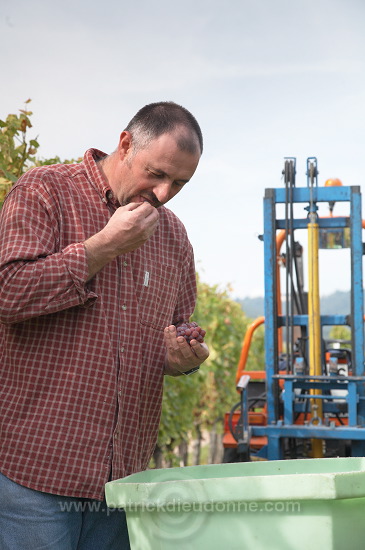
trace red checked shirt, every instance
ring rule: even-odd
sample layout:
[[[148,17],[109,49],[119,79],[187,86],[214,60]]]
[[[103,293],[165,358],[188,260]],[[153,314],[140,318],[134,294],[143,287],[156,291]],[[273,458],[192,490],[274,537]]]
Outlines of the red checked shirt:
[[[170,324],[189,319],[195,306],[196,284],[193,252],[183,225],[171,211],[164,207],[159,208],[160,219],[157,231],[140,249],[118,257],[87,282],[87,263],[83,241],[103,228],[116,208],[112,193],[95,162],[105,154],[91,148],[81,164],[48,166],[30,170],[17,182],[4,203],[0,219],[0,472],[19,484],[41,491],[68,496],[103,499],[104,487],[112,471],[113,480],[146,468],[156,443],[161,409],[165,349],[162,330]]]

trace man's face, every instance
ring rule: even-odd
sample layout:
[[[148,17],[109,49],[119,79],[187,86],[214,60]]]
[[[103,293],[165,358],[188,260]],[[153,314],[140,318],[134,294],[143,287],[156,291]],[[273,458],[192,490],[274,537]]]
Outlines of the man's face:
[[[114,191],[119,201],[122,206],[132,202],[150,202],[153,206],[158,207],[167,202],[178,193],[191,178],[196,170],[200,157],[199,153],[193,154],[182,151],[178,148],[174,135],[164,134],[150,143],[147,147],[132,154],[132,149],[126,147],[123,153],[123,132],[122,134],[119,148],[121,170],[119,179],[114,187]]]

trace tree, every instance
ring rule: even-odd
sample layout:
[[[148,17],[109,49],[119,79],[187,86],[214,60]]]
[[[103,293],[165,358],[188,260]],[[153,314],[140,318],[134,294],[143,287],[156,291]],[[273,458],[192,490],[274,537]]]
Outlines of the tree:
[[[7,192],[13,184],[35,161],[35,155],[39,146],[38,142],[34,139],[27,141],[27,129],[33,127],[29,119],[33,112],[21,109],[19,115],[9,114],[5,120],[0,120],[0,202],[2,202]],[[24,103],[29,104],[30,98]]]
[[[61,158],[57,157],[50,159],[40,159],[36,157],[39,146],[37,138],[33,139],[28,138],[28,131],[32,126],[31,119],[32,111],[24,109],[19,109],[20,115],[10,114],[4,120],[0,120],[0,206],[9,190],[19,177],[29,169],[35,166],[47,165],[61,162]],[[63,160],[62,163],[79,162],[82,159],[72,160]],[[29,105],[31,98],[25,102],[25,106]]]
[[[329,334],[329,339],[334,340],[336,340],[342,344],[342,347],[351,348],[351,331],[349,327],[341,325],[342,326],[333,326]]]
[[[240,305],[229,297],[229,288],[221,290],[216,286],[210,286],[198,279],[198,294],[197,305],[192,319],[207,331],[205,340],[210,350],[210,355],[202,368],[196,374],[186,377],[170,378],[166,376],[165,383],[162,413],[157,449],[155,455],[155,466],[186,464],[186,459],[181,454],[188,444],[195,442],[192,463],[200,463],[203,433],[210,437],[210,462],[214,462],[217,441],[222,432],[224,415],[238,399],[235,382],[236,371],[244,335],[251,320],[246,317]],[[262,368],[263,360],[263,331],[253,338],[250,368]]]

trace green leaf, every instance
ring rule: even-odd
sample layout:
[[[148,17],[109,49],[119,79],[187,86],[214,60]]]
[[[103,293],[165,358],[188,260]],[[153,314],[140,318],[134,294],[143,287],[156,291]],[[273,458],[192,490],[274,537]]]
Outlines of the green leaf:
[[[5,177],[6,178],[14,183],[16,182],[18,178],[13,174],[9,172],[3,168],[0,168],[0,171]]]

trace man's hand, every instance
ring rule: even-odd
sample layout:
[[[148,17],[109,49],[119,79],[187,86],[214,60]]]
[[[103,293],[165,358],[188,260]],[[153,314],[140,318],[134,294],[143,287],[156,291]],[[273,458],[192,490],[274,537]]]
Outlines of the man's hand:
[[[167,352],[165,362],[165,374],[173,376],[177,376],[193,368],[202,364],[209,357],[209,349],[205,343],[200,343],[193,339],[189,344],[182,335],[177,337],[176,327],[171,325],[165,328],[164,332],[164,336]]]
[[[140,203],[131,203],[123,207],[119,207],[102,230],[85,241],[84,243],[88,260],[89,273],[88,280],[107,264],[119,255],[135,250],[144,244],[151,236],[157,228],[159,220],[159,214],[157,209],[147,202]]]

